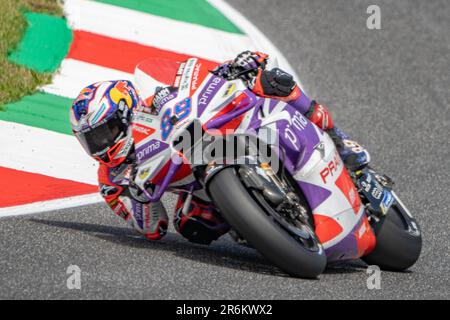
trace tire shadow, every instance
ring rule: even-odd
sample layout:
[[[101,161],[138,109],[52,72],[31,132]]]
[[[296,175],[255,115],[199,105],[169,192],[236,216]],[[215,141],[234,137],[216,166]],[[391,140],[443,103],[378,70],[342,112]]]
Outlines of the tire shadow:
[[[227,235],[214,242],[209,246],[197,244],[188,241],[180,235],[176,233],[168,232],[161,240],[155,241],[151,241],[144,238],[138,233],[127,227],[120,227],[88,223],[67,221],[53,220],[38,218],[29,218],[30,222],[57,228],[79,231],[113,243],[119,246],[126,246],[134,248],[146,248],[159,251],[169,251],[182,258],[194,261],[237,270],[244,271],[253,272],[266,275],[289,278],[291,277],[273,265],[263,257],[254,249],[242,246],[237,244]],[[342,263],[329,265],[324,272],[326,274],[337,274],[361,272],[365,272],[367,266],[362,262],[358,263],[353,261],[349,263]]]

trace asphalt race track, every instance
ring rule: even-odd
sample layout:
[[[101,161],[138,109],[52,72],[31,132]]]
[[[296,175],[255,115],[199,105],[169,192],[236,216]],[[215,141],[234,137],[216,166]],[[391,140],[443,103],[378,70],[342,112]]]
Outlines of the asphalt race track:
[[[369,299],[450,298],[450,228],[448,186],[450,182],[450,101],[449,96],[450,6],[447,0],[419,1],[376,1],[381,9],[381,30],[366,29],[367,9],[372,1],[316,1],[230,0],[231,4],[258,26],[284,53],[297,71],[307,92],[329,106],[338,125],[355,137],[371,151],[374,165],[395,179],[399,195],[418,219],[422,227],[424,240],[421,260],[407,273],[382,272],[381,290],[368,290],[366,284],[367,277],[365,265],[361,262],[332,266],[317,280],[291,279],[268,263],[255,251],[235,244],[228,236],[208,247],[189,243],[172,230],[162,241],[151,242],[141,238],[102,204],[35,215],[0,219],[0,298],[18,298],[195,299],[322,299],[364,298]],[[81,269],[81,290],[69,290],[66,285],[68,265],[78,265]],[[173,209],[174,197],[165,196],[165,204],[170,213]]]

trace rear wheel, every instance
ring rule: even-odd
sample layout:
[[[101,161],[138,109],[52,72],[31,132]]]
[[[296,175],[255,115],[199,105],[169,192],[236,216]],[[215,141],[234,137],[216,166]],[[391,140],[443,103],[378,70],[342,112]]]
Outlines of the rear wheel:
[[[361,259],[371,265],[376,265],[385,270],[400,271],[410,268],[418,259],[420,255],[422,246],[422,239],[420,231],[416,221],[412,217],[404,206],[394,194],[396,200],[385,216],[379,221],[374,223],[373,226],[376,237],[376,245],[373,251],[368,255]]]
[[[256,249],[274,264],[292,276],[308,278],[315,278],[324,271],[326,264],[326,255],[311,226],[307,223],[295,222],[285,216],[283,212],[277,212],[271,203],[267,201],[260,191],[247,188],[241,178],[238,170],[233,167],[228,167],[215,174],[208,184],[208,190],[213,201],[229,224],[248,241],[251,246]]]

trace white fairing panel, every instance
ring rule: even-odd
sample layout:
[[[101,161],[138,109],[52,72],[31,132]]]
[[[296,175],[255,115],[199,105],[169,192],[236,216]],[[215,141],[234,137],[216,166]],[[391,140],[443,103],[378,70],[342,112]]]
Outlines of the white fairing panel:
[[[320,132],[321,141],[321,145],[316,148],[309,161],[298,171],[294,177],[297,181],[307,183],[329,191],[330,195],[326,199],[313,209],[313,214],[331,218],[342,227],[342,231],[333,238],[323,244],[326,249],[338,243],[350,233],[360,221],[365,212],[359,200],[359,196],[354,188],[344,188],[349,178],[344,165],[331,138],[325,133]]]

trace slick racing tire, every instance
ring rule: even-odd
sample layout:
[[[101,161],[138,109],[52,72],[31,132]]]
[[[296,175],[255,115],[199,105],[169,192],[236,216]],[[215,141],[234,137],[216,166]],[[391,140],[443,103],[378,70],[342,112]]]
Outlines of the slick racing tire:
[[[323,272],[327,262],[325,253],[319,241],[314,237],[317,242],[317,250],[314,251],[304,247],[301,242],[293,237],[274,220],[261,203],[258,203],[258,199],[253,196],[251,191],[247,189],[241,180],[237,171],[234,167],[227,167],[214,175],[208,185],[209,193],[214,203],[228,222],[239,234],[243,236],[250,245],[257,250],[266,258],[275,265],[287,273],[292,276],[304,278],[315,278]]]
[[[393,205],[382,219],[372,225],[376,236],[376,245],[373,251],[361,259],[369,265],[378,265],[382,270],[399,271],[403,271],[413,266],[420,256],[422,245],[422,239],[420,231],[416,221],[407,213],[407,209],[399,202],[397,197],[397,202]]]

